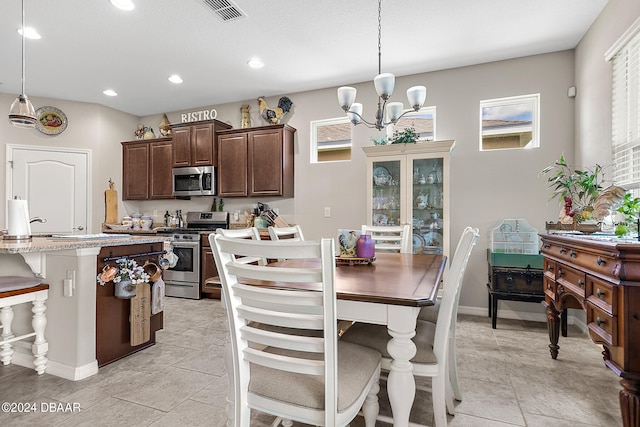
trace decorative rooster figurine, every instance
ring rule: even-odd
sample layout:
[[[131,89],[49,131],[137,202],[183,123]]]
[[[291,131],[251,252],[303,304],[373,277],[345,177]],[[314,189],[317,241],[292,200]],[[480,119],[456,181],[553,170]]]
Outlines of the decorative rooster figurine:
[[[257,101],[258,101],[259,108],[261,117],[270,124],[274,125],[279,123],[284,116],[289,112],[293,103],[288,97],[284,96],[279,99],[278,103],[278,107],[274,109],[270,108],[264,98],[265,97],[259,97]]]

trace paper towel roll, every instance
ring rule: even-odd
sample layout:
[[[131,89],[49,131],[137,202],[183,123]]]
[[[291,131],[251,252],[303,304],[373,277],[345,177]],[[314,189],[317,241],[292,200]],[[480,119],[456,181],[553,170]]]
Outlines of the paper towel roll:
[[[27,200],[8,200],[8,236],[30,236],[31,232],[29,218]]]

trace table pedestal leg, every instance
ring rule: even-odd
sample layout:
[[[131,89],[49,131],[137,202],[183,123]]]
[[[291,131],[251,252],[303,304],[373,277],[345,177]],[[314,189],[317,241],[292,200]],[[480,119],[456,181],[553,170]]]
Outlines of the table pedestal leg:
[[[410,360],[416,355],[416,347],[411,339],[415,336],[415,329],[417,314],[417,310],[414,315],[406,313],[396,313],[400,318],[389,316],[399,322],[389,321],[388,330],[391,339],[387,345],[387,351],[393,359],[391,364],[387,382],[388,395],[393,415],[394,427],[407,427],[409,423],[409,416],[415,396],[415,380],[413,374],[413,366]]]
[[[558,345],[560,326],[561,322],[559,312],[557,311],[552,303],[545,303],[546,307],[547,319],[548,330],[550,341],[549,348],[552,359],[556,359],[558,355],[559,346]]]
[[[640,425],[640,379],[625,378],[620,381],[623,388],[619,394],[621,413],[623,424],[624,427],[636,427]]]

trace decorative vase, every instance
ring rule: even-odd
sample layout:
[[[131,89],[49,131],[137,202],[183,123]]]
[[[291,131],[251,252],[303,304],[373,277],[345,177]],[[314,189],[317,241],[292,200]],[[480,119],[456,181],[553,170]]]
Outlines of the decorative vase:
[[[114,294],[116,298],[123,299],[130,299],[136,296],[136,285],[129,280],[122,280],[119,282],[114,284]]]
[[[357,257],[362,258],[373,258],[375,255],[375,242],[370,235],[366,234],[361,234],[356,244],[356,253]]]

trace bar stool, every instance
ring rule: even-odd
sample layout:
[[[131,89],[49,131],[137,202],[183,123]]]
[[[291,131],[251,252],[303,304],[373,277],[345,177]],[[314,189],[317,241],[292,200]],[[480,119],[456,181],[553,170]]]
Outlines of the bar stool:
[[[0,361],[4,365],[10,364],[14,353],[12,346],[13,342],[36,336],[31,346],[34,357],[35,370],[39,376],[46,371],[48,344],[44,336],[47,321],[45,313],[46,308],[45,303],[48,297],[49,284],[40,284],[40,279],[14,276],[0,276],[0,328],[2,332],[0,336]],[[11,328],[14,315],[13,306],[31,301],[33,314],[32,323],[33,332],[18,336],[14,336]]]

